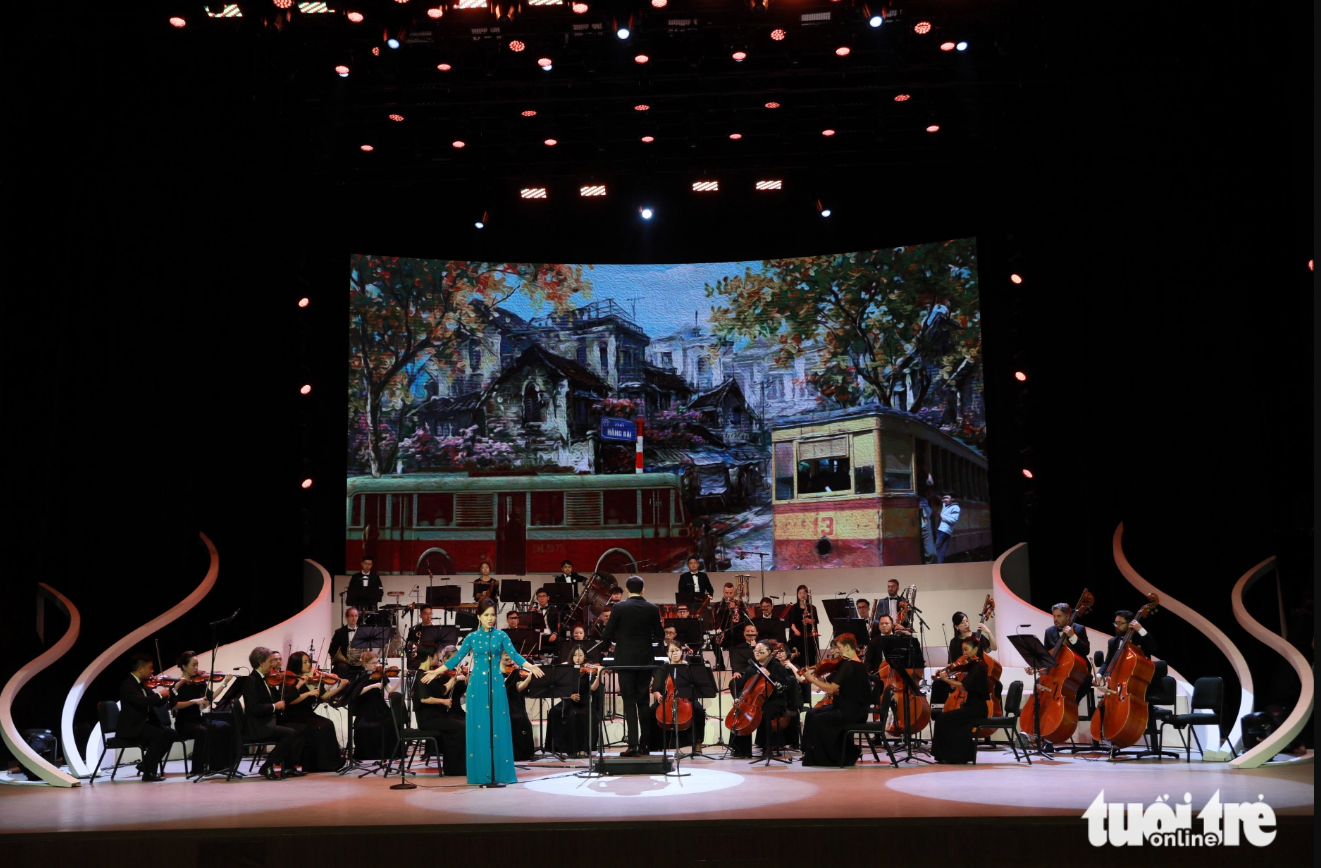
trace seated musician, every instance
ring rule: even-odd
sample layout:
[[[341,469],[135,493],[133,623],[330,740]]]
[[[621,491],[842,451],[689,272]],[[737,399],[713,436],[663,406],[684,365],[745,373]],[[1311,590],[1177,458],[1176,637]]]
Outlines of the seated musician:
[[[249,657],[251,672],[245,680],[242,691],[244,714],[244,738],[252,741],[274,739],[278,742],[267,756],[260,770],[261,776],[269,780],[274,780],[303,775],[295,769],[301,759],[303,739],[300,729],[277,724],[277,714],[286,708],[283,700],[273,698],[265,677],[273,671],[279,656],[269,648],[258,646],[251,651]]]
[[[742,683],[746,684],[752,675],[759,674],[769,679],[774,685],[774,692],[763,703],[761,724],[756,731],[756,742],[764,754],[771,749],[771,729],[781,717],[796,713],[799,693],[795,677],[781,661],[775,658],[771,640],[757,642],[754,647],[754,658],[743,673]],[[752,759],[752,735],[731,734],[731,754],[733,758]]]
[[[600,689],[602,670],[584,671],[580,668],[575,692],[552,707],[547,718],[547,738],[555,752],[576,757],[586,756],[595,747],[604,713],[604,696]],[[583,647],[575,647],[571,653],[571,663],[576,667],[583,667],[588,661]]]
[[[170,690],[171,708],[175,713],[175,729],[182,739],[194,739],[192,770],[194,774],[205,774],[211,770],[228,768],[233,758],[232,734],[227,721],[203,719],[203,712],[209,708],[206,680],[191,680],[198,674],[199,664],[195,652],[186,650],[178,657],[177,664],[181,672],[181,680]]]
[[[466,776],[466,720],[461,701],[466,688],[467,678],[460,672],[452,672],[429,683],[424,682],[420,677],[414,680],[414,708],[419,730],[435,739],[443,758],[443,771],[446,776]],[[434,643],[423,643],[418,650],[419,670],[426,673],[457,652],[457,646],[449,645],[441,652]]]
[[[960,654],[974,660],[973,665],[966,669],[960,682],[944,669],[936,675],[951,690],[962,690],[968,694],[964,705],[953,711],[947,711],[934,718],[932,744],[933,756],[937,763],[958,764],[974,762],[976,749],[974,740],[976,725],[987,717],[987,702],[989,695],[987,666],[981,661],[982,647],[977,637],[971,635],[961,641]]]
[[[907,666],[903,668],[915,668],[921,666],[920,648],[916,639],[910,634],[901,634],[896,632],[893,621],[888,615],[882,615],[877,619],[876,634],[866,646],[864,661],[869,672],[875,672],[880,666],[881,662],[887,659],[896,660],[903,658],[905,663],[912,662],[913,666]]]
[[[1159,654],[1159,647],[1154,638],[1138,621],[1134,620],[1134,613],[1130,610],[1119,610],[1115,612],[1114,623],[1116,635],[1108,640],[1106,658],[1097,673],[1098,687],[1104,687],[1107,683],[1109,670],[1124,636],[1131,627],[1134,631],[1130,639],[1130,646],[1141,650],[1146,657],[1153,658]]]
[[[743,643],[731,649],[731,666],[735,658],[735,649],[740,648],[744,649],[738,656],[747,655],[747,659],[755,659],[755,648],[760,639],[757,632],[757,628],[749,622],[743,629]],[[741,690],[747,670],[734,672],[730,677],[730,686],[731,694],[737,698]]]
[[[535,751],[535,744],[531,723],[523,696],[534,677],[531,671],[521,672],[507,653],[502,658],[502,668],[509,710],[514,760],[520,762],[531,760]]]
[[[666,626],[662,629],[664,630],[663,639],[663,644],[668,645],[672,643],[677,643],[677,628],[672,626]]]
[[[1042,643],[1049,651],[1059,642],[1062,634],[1067,643],[1067,647],[1076,653],[1085,661],[1090,661],[1090,645],[1085,629],[1074,630],[1071,624],[1072,608],[1068,603],[1060,602],[1052,607],[1053,624],[1045,629]],[[1032,666],[1024,669],[1030,675],[1035,673]]]
[[[536,592],[533,610],[542,614],[543,618],[543,625],[541,631],[542,648],[553,651],[560,637],[561,615],[559,611],[551,606],[548,591],[543,587]]]
[[[606,605],[598,618],[593,622],[591,631],[593,639],[600,639],[605,627],[608,623],[612,613],[612,605]]]
[[[281,697],[286,704],[281,720],[284,725],[302,729],[303,746],[302,761],[296,768],[305,772],[326,772],[339,770],[343,763],[334,721],[314,712],[317,705],[332,698],[348,686],[348,679],[340,679],[333,684],[325,684],[320,679],[321,673],[316,671],[308,654],[299,650],[291,655],[288,670],[296,676],[292,684],[286,679]]]
[[[757,628],[759,638],[770,639],[783,643],[786,638],[786,624],[775,617],[773,601],[768,597],[763,597],[759,603],[757,616],[751,620]]]
[[[148,654],[136,654],[129,658],[130,673],[121,684],[118,695],[120,710],[116,736],[137,740],[142,748],[143,755],[138,767],[144,782],[163,782],[162,764],[172,745],[182,739],[173,728],[161,726],[154,709],[170,705],[170,689],[166,687],[149,689],[145,683],[153,675],[155,664]]]
[[[389,685],[381,669],[379,659],[374,651],[364,650],[361,659],[363,673],[349,687],[353,718],[354,759],[383,759],[393,755],[397,739],[388,702]]]
[[[555,582],[562,582],[573,583],[575,597],[581,590],[582,583],[587,581],[586,577],[575,572],[571,561],[565,558],[561,565],[561,573],[555,576]]]
[[[358,631],[360,614],[356,607],[350,606],[344,611],[345,623],[332,634],[329,649],[332,660],[334,674],[353,679],[361,674],[362,668],[358,650],[352,648],[352,642]]]
[[[811,684],[832,697],[831,704],[807,710],[802,737],[803,766],[855,765],[861,752],[851,739],[846,747],[842,736],[847,727],[865,720],[871,694],[867,668],[860,659],[856,639],[852,634],[844,633],[835,638],[834,645],[842,660],[827,682],[806,669],[797,673],[800,682]]]
[[[969,616],[964,612],[956,611],[951,618],[955,633],[949,644],[947,661],[951,663],[959,658],[963,641],[971,636],[976,641],[983,652],[996,650],[996,641],[985,624],[980,622],[976,631],[972,630]],[[931,703],[942,703],[949,695],[948,687],[944,682],[938,681],[932,686]]]
[[[517,611],[510,611],[506,616],[507,625],[506,627],[506,631],[519,629],[520,625],[520,613]]]
[[[652,680],[650,713],[647,718],[648,730],[651,736],[648,740],[649,748],[654,751],[662,751],[668,741],[673,748],[672,738],[673,734],[672,727],[662,729],[657,722],[656,713],[661,703],[666,701],[667,680],[670,676],[669,668],[656,669]],[[693,744],[693,753],[701,753],[706,727],[706,712],[699,700],[682,694],[688,691],[677,690],[678,698],[689,699],[691,706],[691,726],[686,730],[681,730],[679,736],[681,746]],[[664,645],[670,664],[684,664],[684,648],[675,642],[667,641]],[[687,685],[689,681],[685,679],[683,683]]]
[[[616,585],[611,587],[609,605],[612,606],[621,602],[624,597],[624,590],[620,587]]]
[[[420,622],[410,628],[405,641],[405,645],[409,650],[409,669],[416,669],[418,664],[416,657],[416,649],[421,641],[421,634],[424,628],[437,626],[433,620],[434,615],[433,608],[429,605],[423,605],[419,610]]]

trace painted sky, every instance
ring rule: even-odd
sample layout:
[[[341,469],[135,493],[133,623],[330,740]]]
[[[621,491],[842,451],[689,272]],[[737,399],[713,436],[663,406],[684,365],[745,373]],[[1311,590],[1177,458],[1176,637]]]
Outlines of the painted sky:
[[[708,322],[713,300],[705,296],[703,286],[728,276],[741,275],[748,268],[760,273],[761,261],[664,265],[598,265],[591,269],[584,269],[584,276],[593,286],[592,301],[611,299],[633,314],[635,320],[650,337],[659,338],[694,324],[694,311],[703,326]],[[524,318],[545,315],[547,308],[536,310],[523,297],[516,297],[500,306]]]

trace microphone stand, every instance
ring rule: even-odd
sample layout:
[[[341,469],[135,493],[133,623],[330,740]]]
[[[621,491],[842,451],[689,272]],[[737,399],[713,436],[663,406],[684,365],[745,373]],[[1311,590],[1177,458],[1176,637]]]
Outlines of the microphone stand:
[[[488,662],[488,733],[490,756],[490,781],[479,786],[483,788],[503,788],[507,785],[496,781],[496,768],[494,752],[495,748],[494,739],[494,677],[496,670],[493,665],[493,650],[489,646],[487,650]]]
[[[208,676],[206,691],[208,713],[203,715],[203,725],[207,736],[206,740],[208,760],[207,765],[208,770],[205,774],[197,773],[196,743],[194,747],[194,771],[189,774],[197,782],[209,777],[225,774],[228,770],[220,771],[210,769],[209,759],[214,745],[214,730],[212,718],[209,716],[213,708],[214,690],[212,679]],[[210,671],[215,672],[216,656],[218,649],[218,627],[227,625],[234,620],[241,610],[241,607],[228,617],[209,624],[212,636],[212,647]],[[235,742],[235,750],[237,751],[242,742],[242,733],[236,733]],[[237,770],[239,763],[235,763],[232,775],[240,777],[247,777]]]
[[[678,691],[679,687],[676,678],[678,663],[669,662],[670,672],[670,682],[673,686],[673,695],[671,703],[671,712],[675,752],[674,765],[672,771],[665,773],[665,777],[674,777],[691,776],[688,772],[681,771],[681,760],[680,731],[678,723]],[[662,732],[662,746],[663,750],[662,769],[668,757],[668,748]],[[695,727],[695,723],[690,723],[690,727]],[[684,666],[688,665],[685,660]],[[694,739],[696,734],[694,730]]]

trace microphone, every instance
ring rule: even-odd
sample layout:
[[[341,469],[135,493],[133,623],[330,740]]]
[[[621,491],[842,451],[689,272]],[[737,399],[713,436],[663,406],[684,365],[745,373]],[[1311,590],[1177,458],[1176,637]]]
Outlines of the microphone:
[[[229,617],[210,623],[209,626],[216,627],[226,625],[233,621],[241,610],[241,608],[239,608]]]

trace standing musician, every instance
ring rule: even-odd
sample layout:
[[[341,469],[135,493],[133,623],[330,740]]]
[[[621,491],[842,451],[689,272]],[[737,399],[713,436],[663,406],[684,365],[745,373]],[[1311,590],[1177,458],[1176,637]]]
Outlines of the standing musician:
[[[279,658],[269,647],[257,646],[249,654],[251,671],[243,683],[242,696],[244,707],[244,737],[250,741],[276,739],[276,744],[269,754],[260,770],[261,776],[268,780],[275,780],[303,775],[295,768],[301,759],[303,739],[301,730],[277,724],[276,715],[287,707],[283,700],[273,700],[266,678]]]
[[[1130,610],[1119,610],[1115,612],[1114,624],[1116,635],[1108,640],[1106,657],[1097,676],[1104,681],[1109,671],[1116,653],[1125,633],[1132,627],[1134,632],[1130,640],[1130,645],[1141,650],[1149,658],[1153,658],[1159,654],[1159,647],[1154,638],[1138,621],[1134,620],[1134,613]]]
[[[292,682],[286,677],[281,697],[286,704],[281,719],[285,725],[301,730],[304,746],[301,765],[295,767],[300,771],[309,772],[337,771],[343,764],[334,721],[315,713],[316,704],[331,698],[347,687],[349,680],[340,678],[329,688],[321,681],[322,673],[316,671],[308,654],[300,651],[291,654],[288,670],[295,676]]]
[[[357,633],[360,614],[359,609],[351,606],[345,610],[345,624],[333,632],[329,648],[333,664],[333,670],[336,675],[353,679],[362,673],[362,665],[356,649],[352,649],[352,642]]]
[[[556,752],[576,757],[585,756],[595,748],[604,714],[604,702],[600,694],[601,675],[603,670],[585,668],[587,658],[583,648],[575,647],[572,652],[571,663],[578,668],[578,678],[575,692],[555,705],[550,711],[547,723],[547,737]],[[589,704],[591,715],[589,719]]]
[[[864,721],[870,702],[870,684],[866,666],[859,659],[856,637],[849,633],[843,633],[835,639],[834,644],[843,660],[827,682],[806,669],[796,673],[801,682],[811,684],[834,698],[830,704],[807,711],[802,737],[803,766],[855,765],[861,752],[850,740],[841,757],[841,744],[844,731],[851,725]]]
[[[958,681],[946,670],[940,670],[936,677],[952,690],[964,690],[968,695],[966,702],[956,710],[942,713],[934,718],[932,745],[933,756],[937,763],[962,764],[975,761],[976,747],[974,741],[975,725],[987,717],[987,703],[989,696],[987,666],[981,661],[982,647],[977,637],[971,635],[961,641],[960,652],[975,662],[966,670],[962,681]]]
[[[129,658],[130,673],[119,687],[119,700],[120,712],[116,736],[138,740],[142,747],[143,755],[138,765],[143,783],[163,781],[162,762],[175,742],[181,740],[179,734],[172,728],[160,726],[153,709],[170,705],[170,691],[168,687],[148,688],[146,682],[154,673],[154,662],[148,654],[135,654]]]
[[[907,633],[912,632],[904,627],[899,618],[899,603],[902,599],[899,595],[899,583],[895,578],[887,581],[887,596],[878,600],[876,604],[877,612],[881,615],[889,615],[893,621],[896,633]],[[957,659],[957,655],[950,659]]]
[[[466,776],[466,722],[461,700],[466,690],[467,678],[460,672],[451,672],[449,677],[428,682],[419,677],[413,683],[414,709],[419,729],[433,737],[443,757],[443,773],[447,776]],[[423,643],[418,650],[419,670],[424,673],[438,666],[442,659],[449,659],[458,649],[451,644],[441,651],[434,643]]]
[[[714,596],[714,590],[708,574],[700,569],[700,561],[695,555],[687,559],[687,572],[680,574],[678,592],[682,594],[703,594]]]
[[[178,657],[177,664],[181,672],[181,680],[170,690],[171,708],[175,713],[175,729],[181,740],[194,739],[193,758],[193,774],[205,774],[211,770],[227,768],[232,760],[232,736],[227,722],[219,720],[203,720],[203,711],[210,707],[207,697],[207,679],[192,680],[198,674],[199,664],[195,652],[186,650]]]
[[[560,636],[562,616],[558,609],[550,605],[549,594],[546,588],[542,587],[537,590],[534,603],[530,609],[543,615],[543,626],[541,630],[541,642],[544,649],[553,651]]]
[[[555,582],[560,583],[567,582],[572,584],[574,589],[574,596],[578,595],[581,591],[582,584],[587,581],[586,577],[574,571],[573,565],[570,560],[564,559],[561,565],[561,573],[555,577]]]
[[[640,576],[629,576],[626,582],[629,598],[615,607],[615,613],[605,625],[601,639],[607,643],[615,642],[615,661],[618,666],[650,666],[654,660],[653,645],[663,639],[663,628],[658,607],[641,597],[645,582]],[[648,687],[652,673],[644,669],[619,669],[616,674],[625,713],[627,748],[621,755],[625,757],[648,755],[648,751],[642,747],[639,730],[641,717],[647,710]]]
[[[479,563],[479,569],[480,573],[478,579],[473,582],[474,601],[479,602],[483,599],[488,597],[498,604],[499,600],[499,582],[491,575],[492,565],[490,561],[484,558]]]
[[[672,728],[662,728],[657,721],[656,713],[660,706],[667,701],[667,680],[670,676],[670,667],[657,669],[651,683],[651,695],[652,701],[648,720],[653,737],[648,744],[652,750],[663,750],[666,742],[672,733]],[[687,698],[691,705],[691,721],[689,729],[680,731],[680,743],[682,747],[686,736],[693,745],[693,753],[700,753],[703,745],[707,719],[705,710],[699,699]],[[667,642],[665,646],[669,662],[676,665],[684,663],[684,649],[675,642]]]
[[[808,589],[806,585],[799,585],[796,590],[797,598],[796,602],[790,609],[786,619],[789,629],[789,639],[788,643],[790,659],[798,661],[800,665],[806,662],[815,662],[815,646],[817,631],[818,616],[815,604],[808,607]],[[812,661],[807,661],[806,644],[813,644]]]
[[[723,599],[715,606],[714,615],[718,629],[718,642],[721,647],[727,648],[732,645],[737,644],[742,633],[743,624],[747,622],[747,614],[743,608],[742,602],[735,597],[735,586],[727,581],[723,587]]]
[[[374,560],[370,557],[363,557],[361,561],[361,569],[350,577],[348,587],[352,589],[356,589],[357,593],[372,592],[372,596],[379,598],[383,592],[383,586],[381,578],[374,570]]]
[[[774,692],[763,702],[761,723],[756,730],[756,741],[764,755],[770,748],[770,733],[776,721],[798,707],[799,693],[796,679],[789,669],[776,657],[772,640],[761,640],[754,647],[754,657],[742,674],[741,684],[746,684],[751,675],[760,674],[773,684]],[[731,734],[730,744],[732,757],[738,759],[752,759],[752,735]]]
[[[785,623],[775,617],[773,602],[770,597],[763,597],[759,603],[759,612],[751,621],[757,628],[759,638],[773,639],[783,644],[786,638],[786,628]]]

